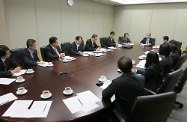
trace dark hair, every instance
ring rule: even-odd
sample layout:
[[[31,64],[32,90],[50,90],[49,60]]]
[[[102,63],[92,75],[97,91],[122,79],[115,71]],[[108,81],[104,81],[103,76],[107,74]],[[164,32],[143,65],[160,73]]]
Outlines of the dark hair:
[[[4,57],[6,55],[6,51],[9,50],[11,50],[6,46],[4,45],[0,45],[0,58]]]
[[[159,53],[160,55],[164,55],[164,56],[168,57],[170,53],[170,46],[167,44],[161,44],[159,49]]]
[[[124,36],[124,38],[126,34],[128,34],[129,37],[129,34],[127,33],[125,33]]]
[[[132,60],[129,58],[125,56],[122,56],[118,61],[118,66],[120,70],[124,73],[126,73],[131,72],[132,64]]]
[[[111,34],[115,35],[115,32],[113,30],[111,33],[110,31],[110,36]]]
[[[157,53],[152,51],[150,51],[147,55],[146,59],[145,68],[147,68],[153,64],[159,65],[157,64],[159,64],[159,57]]]
[[[170,40],[169,43],[171,44],[175,44],[176,42],[176,40]]]
[[[52,37],[50,38],[49,39],[49,43],[52,44],[56,42],[57,38],[56,37]]]
[[[168,42],[169,38],[168,36],[164,36],[163,39],[163,40],[167,40]]]
[[[35,43],[37,42],[33,39],[28,39],[26,43],[28,49],[29,47],[30,46],[31,46]]]
[[[92,38],[96,38],[97,36],[97,34],[93,34],[92,37]]]
[[[75,40],[79,40],[81,38],[82,40],[82,37],[80,36],[76,36]]]
[[[177,46],[174,44],[170,44],[170,51],[172,52],[176,52],[177,50]]]

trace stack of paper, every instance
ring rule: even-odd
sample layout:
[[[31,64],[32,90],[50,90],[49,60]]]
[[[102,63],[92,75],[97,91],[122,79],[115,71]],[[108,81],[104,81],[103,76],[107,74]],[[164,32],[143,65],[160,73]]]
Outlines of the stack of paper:
[[[52,62],[50,63],[51,62],[44,62],[44,64],[38,64],[38,65],[43,67],[47,67],[50,66],[48,67],[53,66]]]
[[[23,69],[18,73],[14,73],[13,76],[20,76],[26,73],[27,70],[23,70]]]
[[[29,107],[33,101],[34,100],[16,100],[8,109],[3,115],[3,117],[21,118],[42,118],[47,117],[47,115],[49,111],[50,107],[52,103],[52,101],[34,101],[34,102],[29,110]]]
[[[9,78],[0,78],[0,84],[4,85],[8,85],[15,81],[17,79]]]
[[[141,60],[136,66],[137,68],[141,68],[144,69],[145,67],[146,60]]]
[[[115,47],[107,47],[110,49],[118,49]],[[118,44],[118,46],[119,46],[119,45]]]
[[[100,51],[103,52],[107,52],[107,49],[103,48],[101,48]]]
[[[118,47],[122,47],[122,45],[120,44],[118,44]]]
[[[101,100],[90,91],[86,91],[84,92],[78,93],[77,96],[66,99],[63,100],[63,101],[67,107],[70,111],[71,113],[75,113],[80,111],[87,112],[99,107],[96,103],[97,102]]]
[[[15,95],[11,93],[7,93],[7,94],[0,96],[0,106],[7,103],[12,101],[18,99]]]

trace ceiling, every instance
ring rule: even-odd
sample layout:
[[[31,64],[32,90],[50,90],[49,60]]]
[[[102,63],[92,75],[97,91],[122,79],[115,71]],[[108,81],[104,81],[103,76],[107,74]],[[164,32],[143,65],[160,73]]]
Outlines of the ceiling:
[[[168,3],[183,2],[187,2],[187,0],[92,0],[95,1],[107,4],[114,5],[121,5],[136,4],[143,4],[158,3]]]

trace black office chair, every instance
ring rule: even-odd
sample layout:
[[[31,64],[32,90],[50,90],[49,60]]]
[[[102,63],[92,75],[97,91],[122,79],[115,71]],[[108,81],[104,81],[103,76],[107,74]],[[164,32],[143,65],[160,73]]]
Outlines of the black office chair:
[[[102,48],[107,48],[109,44],[108,40],[109,42],[108,38],[104,37],[103,37],[101,38],[100,39],[100,43]]]
[[[45,54],[46,48],[46,46],[44,46],[40,47],[40,49],[41,55],[43,60],[46,60]]]
[[[84,47],[84,41],[83,39],[80,45],[82,48],[83,46],[83,52],[85,50]]]
[[[154,37],[151,45],[152,46],[154,46],[156,41],[156,39]]]
[[[63,42],[65,43],[61,43],[61,48],[63,53],[67,54],[65,55],[70,55],[70,42]]]
[[[169,72],[165,79],[161,85],[157,90],[158,91],[154,92],[146,88],[145,89],[144,87],[145,91],[144,95],[159,94],[162,93],[169,92],[173,91],[175,87],[176,87],[179,80],[183,73],[183,70],[181,69],[179,69],[177,70],[170,73]]]
[[[173,70],[177,70],[177,69],[181,68],[181,67],[183,64],[187,59],[187,54],[185,53],[182,54],[182,55],[175,66],[174,65]]]
[[[175,44],[177,46],[177,50],[181,56],[181,50],[182,42],[174,40],[170,40],[170,42],[171,44]]]
[[[118,38],[118,43],[121,44],[122,40],[124,37],[122,36]]]
[[[185,84],[187,80],[187,66],[186,68],[183,73],[183,74],[180,79],[177,86],[174,88],[174,92],[177,94],[178,94],[182,91]],[[182,108],[183,106],[183,104],[177,101],[174,101],[176,102],[174,103],[179,105],[179,108]]]
[[[13,60],[21,66],[25,65],[24,64],[21,56],[22,56],[22,51],[26,48],[18,48],[10,50],[11,54],[10,59]]]
[[[168,93],[156,94],[157,95],[141,96],[137,97],[130,112],[128,116],[125,116],[120,112],[116,110],[113,110],[114,114],[116,115],[120,122],[166,122],[166,121],[170,114],[173,108],[175,100],[176,100],[176,94],[173,92],[166,92]]]

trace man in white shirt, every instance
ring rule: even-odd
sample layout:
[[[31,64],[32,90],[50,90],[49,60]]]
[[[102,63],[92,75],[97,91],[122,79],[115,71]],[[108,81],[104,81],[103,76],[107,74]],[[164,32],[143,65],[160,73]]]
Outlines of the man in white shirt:
[[[81,36],[77,36],[75,39],[75,40],[72,44],[71,42],[70,49],[70,53],[73,55],[81,55],[82,57],[83,53],[84,45],[81,45],[82,41],[82,37]]]

